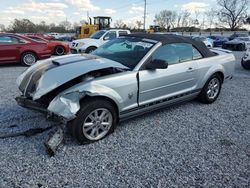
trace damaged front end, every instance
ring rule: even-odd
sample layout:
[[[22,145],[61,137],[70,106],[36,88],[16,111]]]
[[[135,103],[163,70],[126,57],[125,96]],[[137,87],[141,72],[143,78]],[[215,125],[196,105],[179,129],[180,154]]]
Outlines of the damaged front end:
[[[128,68],[117,62],[91,55],[84,54],[84,55],[79,54],[77,55],[71,55],[42,61],[30,67],[18,78],[17,83],[22,95],[16,98],[18,104],[23,107],[47,113],[50,116],[58,116],[66,121],[74,119],[80,108],[80,100],[85,96],[87,91],[79,91],[77,90],[66,92],[70,88],[78,84],[82,85],[90,82],[96,78],[124,71]]]
[[[68,56],[50,59],[39,62],[26,70],[17,80],[18,87],[22,94],[15,98],[18,104],[23,107],[45,113],[48,118],[61,122],[65,125],[69,121],[75,119],[77,113],[80,109],[80,103],[81,99],[90,94],[90,90],[97,86],[92,86],[91,81],[97,78],[117,73],[122,72],[128,68],[116,62],[91,55],[69,55]],[[50,154],[55,152],[58,146],[63,140],[62,136],[63,132],[60,127],[56,132],[45,144]],[[109,91],[108,88],[98,87],[99,91],[102,88],[104,93]],[[77,86],[82,87],[79,91]]]

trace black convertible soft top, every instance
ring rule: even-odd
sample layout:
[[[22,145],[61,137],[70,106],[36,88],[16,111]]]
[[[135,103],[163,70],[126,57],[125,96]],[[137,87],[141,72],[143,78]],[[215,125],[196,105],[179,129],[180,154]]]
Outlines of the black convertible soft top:
[[[139,33],[136,33],[132,34],[126,35],[132,37],[148,39],[160,42],[164,45],[166,44],[181,43],[188,43],[193,45],[203,56],[204,57],[211,57],[216,55],[216,54],[209,50],[203,42],[197,41],[194,40],[188,37],[181,36],[177,35],[169,34],[157,34]]]

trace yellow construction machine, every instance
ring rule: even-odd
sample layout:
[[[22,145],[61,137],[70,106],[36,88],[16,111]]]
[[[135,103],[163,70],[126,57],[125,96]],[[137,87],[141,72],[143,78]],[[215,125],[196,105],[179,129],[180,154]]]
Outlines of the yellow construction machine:
[[[161,31],[161,27],[157,25],[150,25],[150,28],[146,30],[147,33],[151,33],[160,32]]]
[[[99,17],[94,17],[94,22],[92,25],[92,20],[89,16],[89,20],[88,23],[85,23],[81,26],[77,28],[76,33],[76,37],[79,39],[83,38],[87,38],[94,33],[98,31],[103,29],[107,29],[110,28],[110,24],[112,20],[112,18],[111,17],[97,16]]]

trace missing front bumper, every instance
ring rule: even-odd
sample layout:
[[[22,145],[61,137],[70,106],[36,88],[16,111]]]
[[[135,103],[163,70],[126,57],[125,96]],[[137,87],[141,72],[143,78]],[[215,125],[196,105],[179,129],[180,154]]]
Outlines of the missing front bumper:
[[[61,123],[66,124],[69,120],[61,116],[59,116],[47,110],[47,106],[32,100],[27,98],[24,96],[19,96],[15,98],[19,106],[36,111],[40,112],[46,115],[48,120],[56,121]]]
[[[22,106],[22,107],[30,109],[44,113],[47,113],[47,109],[45,105],[39,103],[31,100],[23,96],[19,96],[14,99],[17,101],[18,105]]]

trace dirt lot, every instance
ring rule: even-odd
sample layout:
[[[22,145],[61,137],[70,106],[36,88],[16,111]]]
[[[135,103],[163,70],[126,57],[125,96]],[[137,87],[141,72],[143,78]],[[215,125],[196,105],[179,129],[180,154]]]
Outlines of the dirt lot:
[[[0,187],[135,187],[250,187],[250,72],[242,69],[240,65],[241,52],[234,53],[237,58],[236,73],[233,80],[224,84],[220,97],[214,104],[206,105],[193,101],[145,115],[120,124],[114,133],[105,139],[94,144],[80,146],[68,135],[65,143],[60,149],[56,156],[50,158],[46,153],[43,143],[48,137],[50,130],[28,137],[21,136],[10,138],[0,139]],[[0,66],[0,136],[12,133],[21,132],[34,128],[44,128],[55,125],[57,123],[46,121],[43,115],[22,108],[17,105],[14,99],[19,93],[15,81],[17,77],[26,68],[15,65],[13,66]]]

